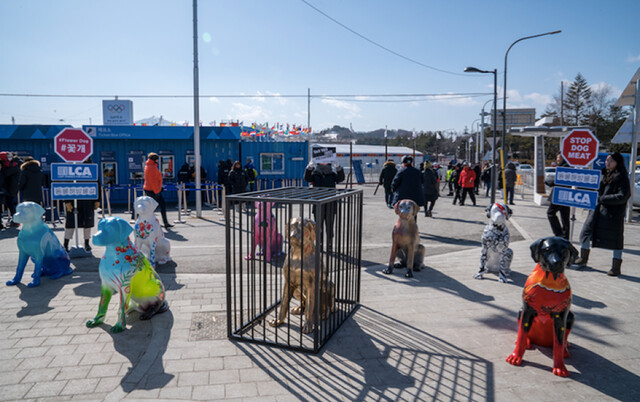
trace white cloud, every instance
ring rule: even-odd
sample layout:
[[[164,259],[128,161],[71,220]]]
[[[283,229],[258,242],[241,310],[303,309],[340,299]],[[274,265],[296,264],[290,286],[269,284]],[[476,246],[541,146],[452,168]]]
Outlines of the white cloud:
[[[604,82],[601,82],[590,85],[590,89],[593,91],[597,91],[608,87],[610,90],[609,96],[617,99],[622,93],[622,90],[615,87],[608,83]]]
[[[227,119],[237,119],[243,121],[248,124],[247,122],[258,122],[267,121],[271,113],[259,105],[249,105],[241,103],[232,103],[231,114],[227,114]]]
[[[546,105],[552,102],[552,98],[550,95],[535,93],[536,92],[529,94],[528,94],[524,96],[525,101],[526,100],[530,100],[537,104]]]
[[[437,95],[432,98],[434,101],[448,105],[457,106],[466,106],[473,105],[477,104],[473,98],[465,96],[461,97],[457,96],[452,96],[455,94],[449,93],[452,95]]]
[[[518,90],[514,89],[509,90],[508,88],[507,90],[507,101],[510,102],[518,102],[522,101],[522,98]]]
[[[629,62],[631,63],[640,61],[640,54],[636,55],[638,56],[633,56],[629,55],[627,58],[627,62]]]
[[[338,116],[345,119],[352,119],[356,117],[361,117],[360,112],[360,106],[345,101],[333,99],[322,99],[320,103],[339,109],[343,110],[347,112],[340,116]]]
[[[220,103],[220,100],[216,97],[209,97],[209,101],[212,103]]]

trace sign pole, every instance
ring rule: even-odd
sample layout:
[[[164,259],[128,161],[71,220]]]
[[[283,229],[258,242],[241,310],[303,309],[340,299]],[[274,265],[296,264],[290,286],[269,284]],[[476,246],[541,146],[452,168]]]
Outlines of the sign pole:
[[[196,189],[195,193],[196,209],[196,216],[200,219],[202,216],[201,183],[201,163],[200,146],[199,115],[199,82],[198,59],[198,48],[197,43],[198,39],[197,18],[197,0],[193,0],[193,16],[194,56],[194,123],[194,142],[195,164],[195,173]]]
[[[631,145],[631,152],[629,178],[630,176],[630,196],[627,207],[626,222],[628,223],[632,221],[632,217],[635,183],[635,173],[637,154],[638,139],[640,122],[640,114],[638,111],[640,107],[640,79],[637,79],[635,84],[635,95],[634,114]]]

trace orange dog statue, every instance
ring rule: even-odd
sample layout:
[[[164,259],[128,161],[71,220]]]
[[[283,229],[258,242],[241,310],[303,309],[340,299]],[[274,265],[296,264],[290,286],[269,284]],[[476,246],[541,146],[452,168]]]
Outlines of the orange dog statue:
[[[574,314],[570,311],[571,303],[571,289],[568,281],[564,274],[565,268],[578,254],[576,249],[566,239],[558,237],[548,237],[535,241],[530,247],[533,259],[537,264],[534,270],[527,279],[523,292],[523,306],[518,315],[518,332],[515,349],[512,354],[507,357],[506,362],[515,365],[520,365],[525,351],[533,344],[546,347],[553,346],[553,374],[563,377],[568,377],[569,373],[564,363],[564,358],[569,357],[568,344],[567,340],[574,321]]]

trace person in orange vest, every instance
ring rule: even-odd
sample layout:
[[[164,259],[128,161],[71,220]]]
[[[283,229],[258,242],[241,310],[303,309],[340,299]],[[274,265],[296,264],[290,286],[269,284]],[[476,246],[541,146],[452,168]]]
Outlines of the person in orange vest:
[[[162,190],[163,181],[162,174],[159,169],[158,164],[159,156],[155,153],[152,152],[148,154],[148,158],[145,164],[144,175],[144,183],[143,188],[146,195],[151,197],[159,203],[161,214],[165,228],[170,228],[174,226],[169,223],[167,218],[165,201],[162,194],[163,188]]]
[[[476,175],[474,170],[470,169],[469,164],[466,160],[463,164],[463,168],[460,174],[459,181],[462,191],[460,205],[464,205],[465,200],[468,193],[474,206],[476,205],[476,201],[474,192],[475,182]]]

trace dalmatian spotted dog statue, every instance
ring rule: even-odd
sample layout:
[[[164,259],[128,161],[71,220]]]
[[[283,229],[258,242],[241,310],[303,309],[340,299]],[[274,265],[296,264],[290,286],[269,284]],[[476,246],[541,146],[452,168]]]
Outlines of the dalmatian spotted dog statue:
[[[513,256],[513,251],[509,247],[509,231],[506,224],[506,220],[511,216],[512,210],[505,203],[496,202],[486,208],[487,217],[491,219],[483,231],[482,240],[482,247],[479,270],[474,276],[475,279],[483,279],[483,275],[489,272],[497,274],[500,282],[506,283],[511,271],[510,267]]]

